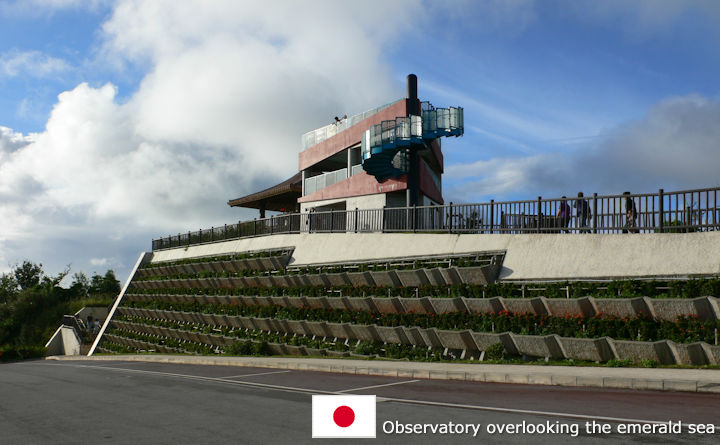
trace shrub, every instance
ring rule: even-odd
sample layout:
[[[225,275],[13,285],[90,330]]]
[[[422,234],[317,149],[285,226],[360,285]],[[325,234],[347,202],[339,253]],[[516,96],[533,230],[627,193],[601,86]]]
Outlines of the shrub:
[[[487,348],[485,352],[485,358],[488,360],[502,360],[505,358],[506,352],[504,345],[501,343],[496,343]]]

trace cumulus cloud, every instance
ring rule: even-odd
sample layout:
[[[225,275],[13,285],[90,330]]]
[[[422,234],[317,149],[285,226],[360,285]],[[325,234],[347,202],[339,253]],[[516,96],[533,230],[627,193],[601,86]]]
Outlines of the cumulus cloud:
[[[717,145],[720,138],[720,101],[695,95],[669,98],[653,106],[643,118],[607,132],[595,144],[576,151],[515,158],[497,158],[464,165],[450,165],[446,167],[447,195],[456,200],[471,202],[511,196],[533,199],[537,196],[556,197],[581,190],[609,194],[630,190],[637,193],[652,192],[660,188],[668,190],[714,187],[720,186],[720,158],[717,154]]]
[[[331,122],[332,116],[359,112],[404,95],[402,85],[395,83],[382,49],[414,24],[413,11],[423,11],[412,2],[354,4],[341,8],[331,2],[304,3],[289,1],[272,7],[244,2],[166,1],[152,2],[128,0],[118,2],[102,29],[101,61],[119,64],[146,64],[147,71],[137,90],[120,98],[116,85],[81,84],[60,94],[43,131],[29,139],[3,128],[0,163],[0,262],[17,258],[40,258],[51,268],[47,250],[57,246],[66,258],[56,260],[59,270],[71,259],[76,266],[92,265],[112,251],[129,268],[138,249],[148,249],[151,237],[223,224],[250,217],[256,213],[228,208],[226,201],[273,184],[296,173],[301,134]]]

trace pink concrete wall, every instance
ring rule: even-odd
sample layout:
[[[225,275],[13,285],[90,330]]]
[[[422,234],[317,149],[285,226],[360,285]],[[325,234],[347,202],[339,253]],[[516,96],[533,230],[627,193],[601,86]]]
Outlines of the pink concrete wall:
[[[403,116],[407,116],[407,100],[402,100],[349,128],[307,149],[299,154],[299,170],[301,171],[319,162],[356,144],[360,143],[363,132],[367,130],[373,125],[381,123],[384,120],[393,120],[397,117]]]

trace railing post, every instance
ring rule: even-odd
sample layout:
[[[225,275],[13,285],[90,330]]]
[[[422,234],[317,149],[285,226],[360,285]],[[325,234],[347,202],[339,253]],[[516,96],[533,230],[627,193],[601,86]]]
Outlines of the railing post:
[[[270,223],[271,229],[270,233],[273,234],[274,232],[274,218],[272,215],[270,219],[271,221],[271,225]]]
[[[386,213],[386,207],[388,206],[383,206],[382,210],[381,221],[381,232],[384,233],[385,231]]]
[[[188,247],[191,243],[191,233],[189,230],[188,235]]]
[[[448,233],[452,233],[453,219],[452,206],[453,208],[453,202],[451,202],[449,203],[448,212],[448,216],[449,220],[448,227]]]
[[[256,236],[257,234],[257,218],[254,218],[253,223],[253,236]]]
[[[598,233],[598,223],[597,204],[597,193],[593,193],[593,233],[596,234]]]
[[[537,203],[537,207],[536,211],[537,215],[536,226],[536,232],[539,233],[541,232],[541,220],[542,216],[541,207],[541,200],[542,200],[541,196],[538,196]]]
[[[416,233],[417,226],[416,221],[416,204],[413,205],[412,214],[412,225],[413,233]]]
[[[664,231],[664,191],[663,189],[659,189],[659,203],[658,210],[659,214],[658,229],[659,233],[663,233]]]
[[[202,229],[200,229],[199,232],[199,239],[200,241],[198,242],[202,243],[203,241],[202,233]]]
[[[214,241],[214,227],[211,227],[211,242]]]
[[[227,224],[224,224],[223,239],[227,239]]]
[[[333,231],[334,225],[334,213],[332,207],[330,210],[330,233],[334,232]]]
[[[491,234],[493,233],[494,217],[494,201],[495,200],[491,199],[490,204],[490,214],[489,233]]]
[[[355,210],[354,225],[354,230],[356,234],[358,230],[358,209],[356,206]]]

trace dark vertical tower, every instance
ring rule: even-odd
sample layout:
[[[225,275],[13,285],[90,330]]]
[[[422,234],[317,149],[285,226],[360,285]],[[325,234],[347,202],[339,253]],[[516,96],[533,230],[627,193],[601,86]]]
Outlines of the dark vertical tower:
[[[408,164],[408,189],[406,203],[407,206],[419,205],[419,162],[418,147],[414,146],[410,146],[407,150]],[[418,99],[417,86],[417,76],[410,73],[407,77],[407,115],[421,115],[420,106]]]

